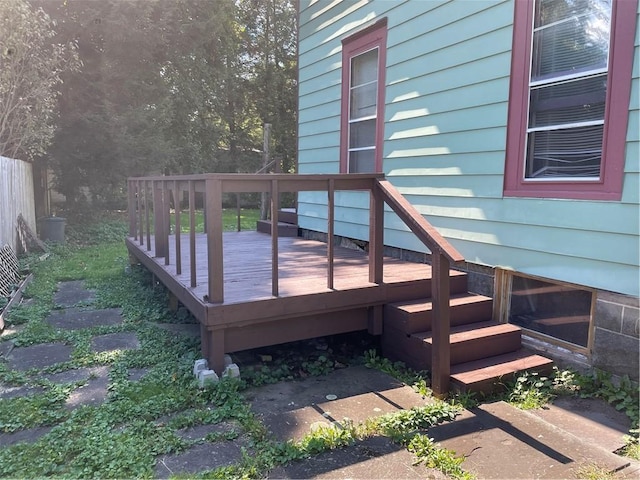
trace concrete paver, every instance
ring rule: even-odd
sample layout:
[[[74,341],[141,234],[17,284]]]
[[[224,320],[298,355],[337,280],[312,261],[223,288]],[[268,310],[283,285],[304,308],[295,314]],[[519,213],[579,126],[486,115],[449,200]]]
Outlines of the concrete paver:
[[[306,461],[292,463],[283,467],[279,467],[269,472],[268,479],[303,479],[307,478],[324,479],[447,479],[446,475],[436,470],[428,468],[423,465],[414,465],[416,457],[401,446],[384,437],[372,437],[347,447],[324,452]]]
[[[6,358],[10,368],[15,370],[22,371],[28,370],[34,368],[45,368],[60,363],[66,362],[70,360],[73,347],[62,343],[47,343],[43,344],[39,344],[26,347],[15,347]]]
[[[93,337],[92,342],[92,351],[97,353],[114,351],[119,350],[134,350],[140,348],[140,343],[135,333],[126,332],[107,334]]]
[[[72,307],[79,304],[91,304],[95,299],[95,293],[86,289],[84,285],[84,281],[67,281],[58,284],[58,288],[53,298],[54,304],[60,308],[65,308]]]
[[[203,439],[208,435],[213,433],[222,434],[231,432],[235,429],[233,424],[226,422],[222,422],[217,424],[211,424],[199,425],[183,429],[176,431],[176,435],[185,440],[194,441]]]
[[[85,368],[74,369],[56,373],[44,375],[43,378],[56,384],[73,383],[89,379],[92,376],[104,376],[108,371],[108,367],[96,367],[90,368]]]
[[[179,454],[166,455],[159,458],[156,464],[154,477],[164,479],[174,474],[192,474],[221,467],[232,465],[240,460],[242,456],[242,451],[240,446],[237,442],[224,441],[219,442],[199,444]]]
[[[99,326],[108,326],[121,324],[123,320],[120,309],[113,308],[111,309],[87,310],[76,308],[70,308],[65,310],[55,311],[47,317],[45,321],[53,327],[58,329],[75,330]]]
[[[20,443],[33,443],[51,431],[52,427],[37,427],[35,428],[9,433],[0,432],[0,447],[6,447]]]
[[[247,393],[247,397],[251,403],[254,411],[261,416],[264,423],[278,440],[298,439],[309,433],[311,426],[318,422],[329,424],[334,421],[342,421],[345,417],[357,423],[375,416],[428,403],[430,399],[424,399],[411,388],[379,371],[359,366],[335,371],[328,375],[320,377],[310,377],[300,381],[283,382],[254,389]]]
[[[458,456],[464,457],[463,468],[484,479],[527,479],[536,478],[563,479],[578,478],[578,472],[582,466],[596,465],[609,471],[616,471],[630,464],[629,460],[611,453],[595,445],[585,442],[530,413],[515,408],[502,401],[489,404],[485,404],[471,411],[466,411],[454,421],[429,429],[429,436],[446,448],[455,451]]]
[[[45,390],[41,387],[25,386],[10,386],[4,385],[0,382],[0,399],[8,399],[33,395],[35,395],[43,392]]]
[[[625,445],[623,438],[628,433],[631,426],[630,421],[626,414],[617,410],[611,405],[601,400],[592,398],[560,397],[541,409],[531,410],[530,413],[563,430],[568,432],[589,443],[595,444],[613,453]]]
[[[98,377],[89,379],[87,384],[71,392],[64,405],[71,410],[80,406],[91,405],[96,406],[102,404],[106,399],[108,395],[108,386],[109,382],[108,367],[103,367]]]

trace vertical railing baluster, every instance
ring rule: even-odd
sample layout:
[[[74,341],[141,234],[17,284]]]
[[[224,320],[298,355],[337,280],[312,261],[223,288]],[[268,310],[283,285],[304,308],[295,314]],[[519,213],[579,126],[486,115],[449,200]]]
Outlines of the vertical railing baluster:
[[[197,266],[196,253],[195,210],[196,205],[195,196],[195,182],[189,179],[189,205],[190,243],[190,282],[191,288],[195,288],[197,284],[196,279]]]
[[[329,289],[334,289],[334,255],[335,251],[334,244],[334,228],[335,206],[335,183],[334,179],[328,179],[328,200],[327,223],[327,254],[328,258],[327,287]]]
[[[167,254],[165,250],[166,246],[165,240],[164,207],[162,181],[153,180],[152,183],[153,203],[154,213],[154,257],[163,257]]]
[[[432,251],[432,300],[433,304],[432,327],[432,388],[437,397],[444,397],[449,389],[450,365],[450,313],[449,309],[450,295],[449,260],[444,256],[436,251]]]
[[[141,247],[144,243],[144,223],[143,212],[146,207],[145,200],[143,195],[146,195],[146,192],[142,185],[143,184],[141,180],[139,180],[135,183],[137,183],[138,197],[137,201],[138,209],[138,240]]]
[[[207,179],[205,185],[205,211],[207,238],[208,301],[212,303],[222,303],[224,300],[224,286],[223,281],[224,277],[223,258],[222,219],[222,190],[221,179]]]
[[[279,296],[279,281],[278,248],[279,250],[278,241],[278,220],[279,188],[278,181],[274,179],[271,182],[271,241],[272,251],[272,296],[277,297]]]
[[[169,247],[170,225],[170,200],[169,195],[170,189],[167,181],[162,181],[162,206],[163,210],[162,214],[164,234],[163,237],[163,243],[165,248],[164,252],[165,252],[164,258],[165,258],[164,264],[169,266],[170,262],[170,251]]]
[[[181,267],[181,197],[182,191],[179,186],[179,182],[174,179],[173,186],[173,195],[175,215],[175,244],[176,266],[176,274],[181,275],[182,268]]]
[[[145,181],[145,204],[146,226],[146,243],[147,251],[151,251],[151,232],[150,219],[151,213],[149,207],[151,203],[152,191],[152,181]]]

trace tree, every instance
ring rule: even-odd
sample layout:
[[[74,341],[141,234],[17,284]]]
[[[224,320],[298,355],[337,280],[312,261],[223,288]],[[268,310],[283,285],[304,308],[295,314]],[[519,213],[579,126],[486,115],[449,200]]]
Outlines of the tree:
[[[82,199],[81,191],[90,191],[94,200],[113,204],[114,199],[123,199],[126,176],[164,173],[253,172],[259,167],[263,123],[272,123],[273,152],[286,162],[288,171],[295,162],[296,91],[295,48],[295,8],[292,0],[131,0],[126,2],[119,0],[30,0],[40,4],[57,22],[60,42],[75,42],[83,65],[82,71],[65,74],[61,89],[59,126],[49,153],[58,181],[58,189],[71,201]]]
[[[57,87],[62,81],[61,76],[64,71],[77,70],[79,64],[74,43],[59,44],[52,41],[55,35],[54,26],[49,16],[41,9],[34,9],[23,0],[0,0],[0,155],[32,161],[37,157],[44,154],[53,137],[55,128],[54,124],[58,94]]]

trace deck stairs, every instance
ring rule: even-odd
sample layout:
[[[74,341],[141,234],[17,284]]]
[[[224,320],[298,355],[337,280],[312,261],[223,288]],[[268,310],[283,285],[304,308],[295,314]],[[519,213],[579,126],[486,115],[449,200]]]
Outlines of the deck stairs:
[[[467,292],[462,282],[451,282],[450,316],[451,372],[450,379],[452,391],[475,392],[487,394],[498,390],[521,371],[549,372],[553,365],[552,360],[523,349],[521,341],[521,329],[514,325],[492,321],[493,303],[492,298]],[[387,304],[384,309],[382,344],[383,355],[394,360],[399,360],[416,370],[429,370],[431,366],[432,330],[432,302],[428,297],[413,300]]]
[[[291,208],[283,208],[278,211],[278,237],[297,237],[298,235],[297,213],[295,209]],[[258,220],[256,227],[258,232],[271,234],[272,224],[271,219],[265,220]]]

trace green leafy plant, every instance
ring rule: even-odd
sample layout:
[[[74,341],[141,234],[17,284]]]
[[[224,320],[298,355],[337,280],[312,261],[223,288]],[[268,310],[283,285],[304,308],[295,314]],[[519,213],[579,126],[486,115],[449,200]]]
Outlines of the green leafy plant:
[[[453,478],[463,480],[470,480],[475,477],[471,474],[464,471],[461,466],[464,458],[455,456],[455,452],[438,446],[432,439],[425,435],[417,434],[411,440],[408,446],[408,450],[416,455],[418,459],[416,463],[421,463],[430,468],[434,468]]]

